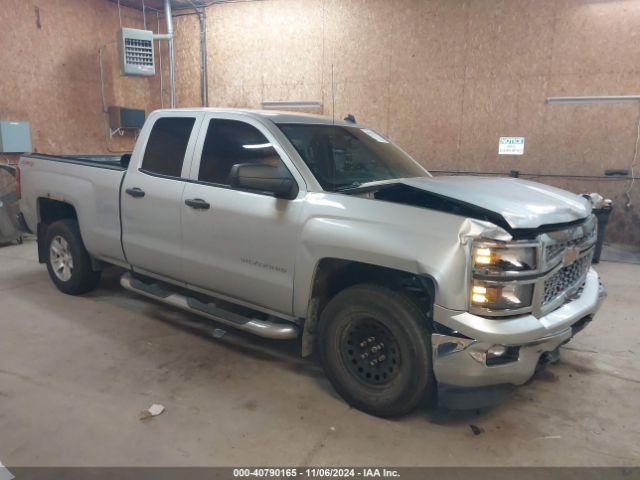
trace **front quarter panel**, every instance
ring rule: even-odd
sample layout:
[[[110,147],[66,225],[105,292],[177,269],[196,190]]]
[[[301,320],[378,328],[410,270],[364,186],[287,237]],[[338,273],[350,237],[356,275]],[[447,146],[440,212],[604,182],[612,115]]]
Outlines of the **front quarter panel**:
[[[360,262],[431,277],[436,287],[436,302],[449,308],[462,310],[466,308],[467,250],[464,246],[462,234],[469,229],[467,218],[446,213],[371,199],[331,193],[310,193],[306,195],[302,218],[302,231],[296,261],[296,281],[294,299],[294,314],[299,317],[305,317],[317,265],[323,258],[334,258]]]

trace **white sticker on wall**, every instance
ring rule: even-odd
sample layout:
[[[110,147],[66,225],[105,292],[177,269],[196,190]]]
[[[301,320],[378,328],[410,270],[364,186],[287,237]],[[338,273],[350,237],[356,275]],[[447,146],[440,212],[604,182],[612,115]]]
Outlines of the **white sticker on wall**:
[[[499,155],[523,155],[524,151],[525,137],[499,137]]]
[[[386,139],[376,132],[370,129],[364,128],[363,127],[362,132],[368,135],[375,140],[382,143],[389,143]]]

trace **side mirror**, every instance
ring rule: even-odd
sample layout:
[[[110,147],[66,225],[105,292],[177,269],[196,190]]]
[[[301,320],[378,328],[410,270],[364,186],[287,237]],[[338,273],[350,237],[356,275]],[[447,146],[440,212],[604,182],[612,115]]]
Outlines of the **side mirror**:
[[[247,163],[243,164],[237,164],[232,167],[229,176],[229,182],[232,187],[242,189],[272,193],[276,198],[292,199],[296,197],[298,193],[298,187],[296,182],[288,173],[284,173],[278,167],[262,164]]]

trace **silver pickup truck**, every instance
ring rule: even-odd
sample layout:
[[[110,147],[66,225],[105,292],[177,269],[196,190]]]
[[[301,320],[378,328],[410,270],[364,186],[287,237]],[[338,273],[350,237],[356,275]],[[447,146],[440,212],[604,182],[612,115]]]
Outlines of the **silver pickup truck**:
[[[512,178],[434,177],[386,137],[359,124],[310,115],[227,109],[175,109],[151,113],[130,156],[114,157],[24,155],[20,161],[21,210],[27,228],[37,233],[40,262],[46,263],[52,281],[64,294],[82,294],[96,287],[105,265],[123,266],[122,286],[147,297],[266,338],[299,339],[304,357],[316,351],[333,386],[349,404],[375,415],[396,417],[433,400],[453,408],[469,408],[496,401],[514,386],[527,382],[540,367],[557,358],[559,348],[592,319],[605,293],[591,265],[596,226],[588,200],[557,188]]]

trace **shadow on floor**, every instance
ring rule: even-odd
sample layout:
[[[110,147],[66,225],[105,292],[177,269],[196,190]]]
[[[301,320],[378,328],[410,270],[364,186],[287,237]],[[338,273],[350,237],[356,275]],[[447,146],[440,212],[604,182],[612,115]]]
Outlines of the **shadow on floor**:
[[[98,299],[108,297],[122,297],[147,304],[149,308],[144,308],[144,315],[178,330],[193,334],[209,342],[216,348],[238,353],[261,362],[269,362],[285,370],[314,379],[325,392],[335,398],[340,398],[331,386],[326,378],[317,358],[313,356],[309,359],[304,359],[300,356],[301,346],[300,339],[284,341],[267,339],[234,329],[214,321],[137,295],[122,288],[119,283],[120,277],[125,270],[115,267],[104,270],[99,289],[83,296]],[[418,417],[426,418],[428,422],[438,425],[451,426],[468,424],[474,434],[479,434],[471,425],[491,417],[497,408],[506,403],[517,401],[517,395],[511,395],[503,401],[493,406],[479,409],[459,410],[451,410],[438,407],[432,402],[400,420],[410,421]],[[554,381],[554,375],[544,370],[533,376],[540,381]]]
[[[235,351],[253,359],[261,361],[275,362],[280,367],[296,373],[317,379],[321,379],[321,387],[333,396],[339,398],[325,379],[324,373],[315,354],[306,359],[301,357],[301,338],[290,340],[275,340],[259,337],[250,333],[241,331],[204,317],[161,303],[146,298],[124,289],[120,285],[120,276],[126,271],[120,268],[114,267],[104,270],[99,289],[86,295],[88,297],[97,298],[114,295],[139,300],[147,304],[151,307],[145,311],[145,315],[174,328],[195,335],[212,343],[217,347]]]

